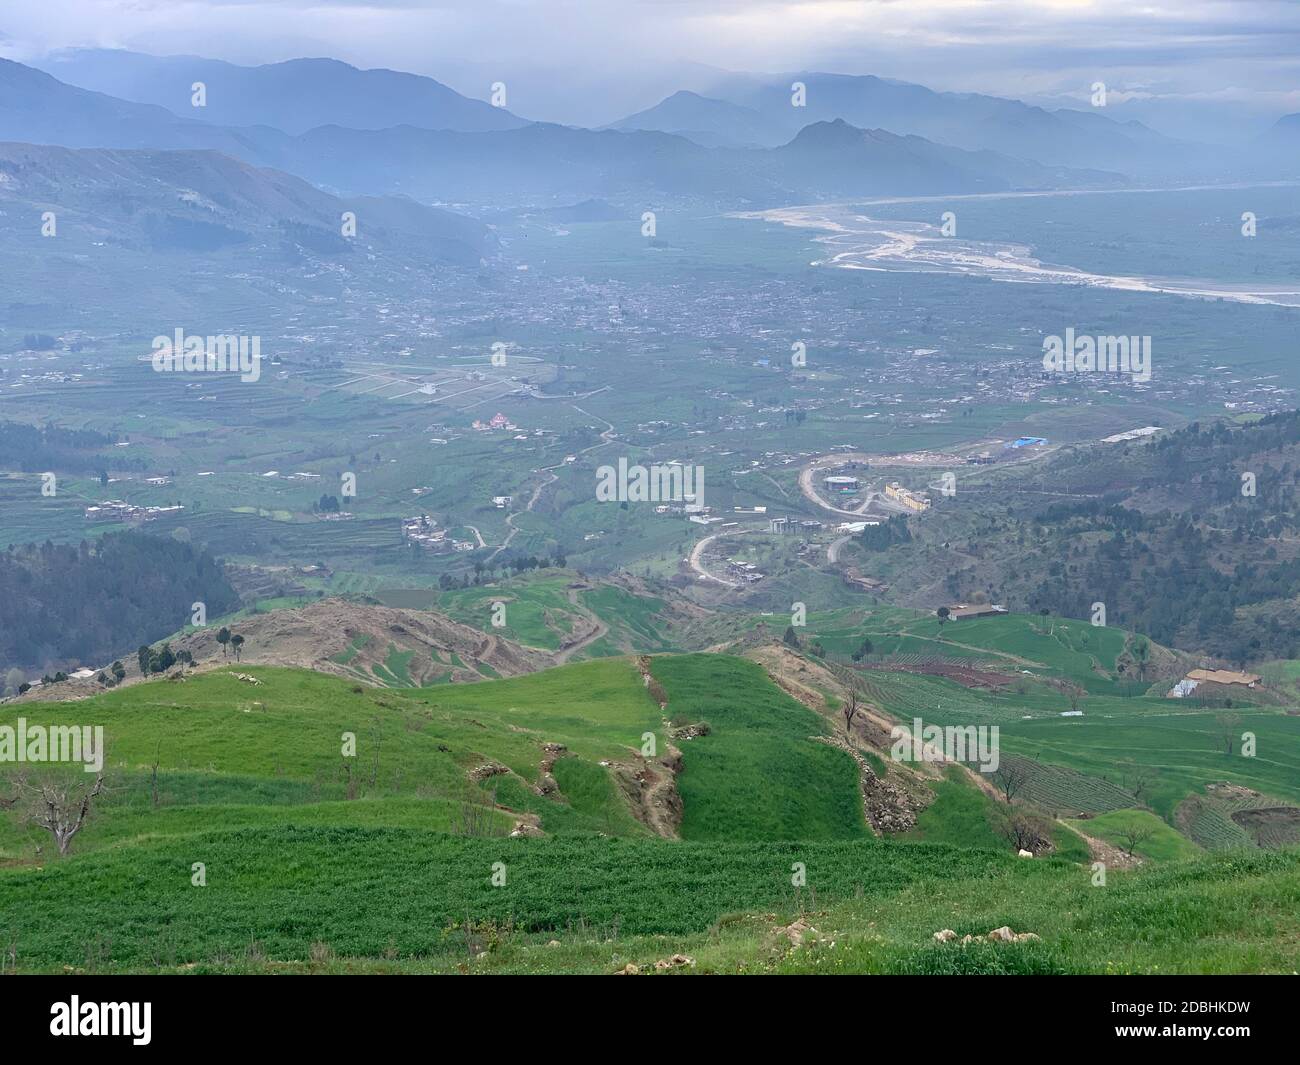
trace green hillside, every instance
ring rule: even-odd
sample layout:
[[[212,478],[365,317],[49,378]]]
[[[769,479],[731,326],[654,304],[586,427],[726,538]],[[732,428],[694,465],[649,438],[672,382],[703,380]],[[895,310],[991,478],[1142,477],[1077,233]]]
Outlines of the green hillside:
[[[855,761],[827,742],[835,722],[783,692],[754,661],[721,654],[653,656],[648,682],[637,659],[608,657],[503,680],[419,689],[381,690],[302,670],[241,665],[123,687],[77,703],[6,705],[4,721],[102,723],[107,736],[106,791],[64,858],[45,833],[11,814],[0,821],[0,912],[20,970],[169,971],[608,971],[685,952],[699,971],[1026,972],[1289,971],[1297,965],[1300,853],[1270,827],[1271,851],[1239,829],[1227,854],[1208,856],[1188,833],[1235,825],[1232,814],[1296,796],[1300,719],[1260,706],[1243,716],[1260,740],[1255,759],[1215,754],[1213,715],[1150,698],[1088,695],[1083,718],[1060,718],[1061,696],[1045,688],[972,690],[947,679],[882,669],[864,671],[878,710],[898,717],[999,723],[1007,756],[1036,768],[1023,805],[1064,818],[1085,811],[1099,815],[1051,825],[1051,849],[1030,862],[1017,858],[1000,830],[1002,805],[955,768],[934,785],[935,799],[905,838],[876,838],[866,824]],[[680,839],[662,839],[633,797],[646,772],[667,780],[660,760],[679,748]],[[1106,888],[1096,888],[1083,832],[1122,848],[1126,818],[1153,829],[1136,847],[1141,869],[1110,869]],[[1038,942],[959,948],[932,940],[941,927],[978,936],[1004,924],[1041,936]],[[1158,771],[1140,800],[1119,781],[1118,750]],[[797,951],[777,929],[800,917],[820,931]],[[867,751],[887,780],[903,771]],[[687,725],[708,725],[705,735],[671,737]]]

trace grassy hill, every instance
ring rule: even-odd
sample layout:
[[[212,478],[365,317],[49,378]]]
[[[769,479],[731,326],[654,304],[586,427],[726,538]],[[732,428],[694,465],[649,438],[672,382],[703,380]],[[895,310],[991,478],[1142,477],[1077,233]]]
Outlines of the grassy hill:
[[[758,663],[725,654],[601,658],[505,679],[421,688],[376,688],[306,670],[240,663],[187,677],[128,685],[76,703],[9,703],[0,709],[4,723],[94,722],[106,726],[108,788],[66,857],[58,858],[47,834],[10,816],[0,821],[0,928],[21,970],[156,971],[610,971],[687,953],[698,971],[1026,972],[1289,971],[1297,966],[1300,852],[1276,835],[1275,799],[1294,799],[1300,721],[1275,708],[1256,708],[1248,722],[1261,739],[1255,760],[1193,753],[1193,745],[1213,737],[1205,714],[1168,712],[1168,701],[1090,694],[1084,719],[1058,717],[1046,689],[977,691],[940,677],[868,669],[881,714],[984,719],[1005,728],[1008,754],[1039,767],[1034,802],[1044,808],[1056,794],[1095,791],[1097,815],[1054,824],[1051,854],[1019,860],[997,829],[998,803],[958,768],[930,782],[936,796],[907,837],[877,838],[864,820],[864,777],[848,753],[832,745],[839,688],[812,658],[803,702],[782,690]],[[1117,848],[1134,818],[1153,830],[1136,848],[1140,869],[1110,868],[1107,888],[1092,887],[1090,844],[1072,829]],[[1161,772],[1144,803],[1108,778],[1106,731]],[[941,927],[978,936],[1004,924],[1041,936],[1038,942],[961,947],[932,940]],[[1205,833],[1214,815],[1240,831],[1230,852],[1205,856],[1189,825]],[[860,745],[863,759],[885,783],[911,771]],[[797,949],[782,928],[798,919],[816,928]],[[1081,811],[1061,800],[1062,818]],[[1199,794],[1205,808],[1180,806]],[[343,757],[351,733],[356,757]]]

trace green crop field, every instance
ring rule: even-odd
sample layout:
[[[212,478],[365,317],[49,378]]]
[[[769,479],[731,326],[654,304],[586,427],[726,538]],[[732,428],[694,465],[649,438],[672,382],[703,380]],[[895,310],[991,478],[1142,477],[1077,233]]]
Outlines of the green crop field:
[[[615,971],[629,961],[646,963],[682,950],[697,960],[695,971],[1020,972],[1276,972],[1292,970],[1300,900],[1300,854],[1296,851],[1171,863],[1130,874],[1112,873],[1108,887],[1092,887],[1088,869],[1062,861],[1023,862],[1009,856],[936,844],[854,842],[782,844],[657,843],[653,841],[460,839],[407,828],[286,827],[218,832],[117,848],[46,866],[0,872],[0,902],[19,969],[41,971],[71,965],[84,971],[451,971]],[[942,926],[977,935],[1004,924],[1040,935],[1041,943],[962,948],[934,944],[931,934]],[[792,953],[776,947],[771,931],[809,906],[819,934],[810,949]],[[792,887],[791,869],[805,866],[807,886]],[[195,886],[195,863],[202,863],[206,886]]]
[[[1065,823],[1054,827],[1052,857],[1016,860],[994,828],[996,804],[952,770],[909,839],[871,839],[851,758],[820,741],[829,723],[778,689],[754,663],[726,655],[656,655],[650,667],[663,696],[652,696],[632,659],[608,657],[505,680],[423,689],[373,689],[306,671],[256,666],[211,669],[184,680],[131,685],[78,704],[22,704],[29,723],[95,721],[106,728],[108,789],[65,858],[53,854],[46,834],[7,818],[0,829],[0,912],[20,970],[177,971],[607,971],[686,950],[700,971],[1026,972],[1283,971],[1293,967],[1300,851],[1241,849],[1214,861],[1154,814],[1121,810],[1078,821],[1079,829],[1123,846],[1123,817],[1143,819],[1152,830],[1136,847],[1148,866],[1131,873],[1112,871],[1106,889],[1091,886],[1087,848]],[[709,734],[681,742],[681,841],[659,840],[633,815],[604,761],[633,762],[647,732],[666,743],[657,697],[674,723],[709,724]],[[944,950],[931,937],[942,926],[978,935],[1003,924],[1040,935],[1040,943]],[[837,941],[834,953],[820,937],[798,953],[773,947],[773,928],[802,914]],[[566,746],[551,769],[558,791],[538,793],[544,742]],[[533,817],[548,838],[505,838],[518,819]],[[1058,773],[1039,786],[1082,788],[1077,773]],[[474,783],[470,772],[489,762],[501,769]],[[346,733],[356,735],[356,758],[341,755]],[[899,684],[945,681],[894,673]],[[1134,727],[1135,714],[1097,723]],[[1270,743],[1290,734],[1259,730]]]
[[[770,683],[756,664],[719,656],[687,655],[655,658],[652,672],[668,693],[668,714],[675,720],[709,723],[711,734],[683,743],[684,770],[679,783],[685,809],[682,830],[684,839],[738,840],[757,839],[858,839],[868,834],[856,785],[857,769],[849,755],[812,739],[826,730],[822,720]]]

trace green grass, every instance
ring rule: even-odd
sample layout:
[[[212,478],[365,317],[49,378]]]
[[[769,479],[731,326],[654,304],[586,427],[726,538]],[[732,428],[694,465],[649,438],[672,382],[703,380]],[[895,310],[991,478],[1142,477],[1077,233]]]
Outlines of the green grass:
[[[1088,834],[1128,851],[1135,833],[1145,836],[1133,849],[1137,855],[1158,862],[1164,862],[1193,857],[1200,853],[1200,848],[1148,810],[1129,809],[1112,811],[1086,820],[1069,820],[1069,824]]]
[[[1082,621],[1015,614],[943,623],[932,613],[884,606],[868,612],[834,611],[809,615],[808,628],[832,654],[850,655],[860,647],[864,637],[871,639],[873,656],[915,656],[925,659],[943,659],[1014,674],[1026,669],[1035,676],[1067,679],[1097,694],[1117,694],[1128,686],[1115,670],[1129,634],[1119,629],[1093,626]]]
[[[351,640],[348,647],[331,658],[332,661],[342,665],[349,665],[370,641],[372,637],[368,634],[359,634]]]
[[[1239,850],[1210,858],[1153,813],[1122,809],[1054,828],[1055,853],[1031,862],[1015,859],[989,819],[997,805],[954,770],[935,785],[937,796],[907,839],[876,840],[864,824],[856,764],[822,741],[828,723],[780,690],[755,663],[728,655],[656,656],[650,668],[668,696],[668,717],[710,723],[710,735],[682,742],[683,841],[658,841],[636,819],[603,761],[631,761],[649,731],[665,749],[660,709],[629,658],[603,658],[509,679],[428,688],[375,689],[307,671],[243,665],[115,689],[81,702],[3,708],[34,723],[103,723],[110,786],[66,858],[58,858],[44,834],[9,817],[0,822],[0,934],[14,946],[19,970],[192,971],[607,971],[683,951],[697,959],[696,972],[1282,972],[1296,969],[1300,928],[1300,850]],[[1087,761],[1088,746],[1071,740],[1173,728],[1204,735],[1207,715],[1152,716],[1147,701],[1095,696],[1106,716],[1026,720],[985,692],[964,695],[999,710],[1010,746],[1039,735],[1045,754]],[[1134,818],[1153,833],[1136,848],[1149,863],[1094,889],[1082,831],[1123,847],[1123,826]],[[1261,740],[1253,772],[1267,777],[1285,764],[1293,719],[1260,710],[1248,719]],[[940,927],[980,936],[1003,923],[1042,935],[1041,944],[944,948],[931,939]],[[802,911],[827,940],[794,952],[772,932]],[[891,691],[945,695],[956,686],[895,674]],[[568,748],[551,766],[558,792],[538,794],[544,742]],[[506,838],[514,821],[532,814],[550,838]],[[467,773],[489,760],[508,769],[475,786]],[[1152,738],[1149,756],[1174,759],[1179,749]],[[344,733],[354,733],[358,753],[343,772]],[[1083,779],[1065,773],[1065,787],[1086,787],[1114,766]],[[471,808],[481,813],[473,838],[463,835]],[[192,885],[196,861],[206,869],[207,887]],[[504,863],[506,886],[490,883],[497,862]]]
[[[75,851],[88,851],[134,839],[247,825],[386,824],[446,830],[457,818],[466,799],[482,802],[482,793],[468,782],[469,771],[491,760],[507,766],[517,783],[518,811],[538,812],[548,830],[643,834],[600,760],[630,759],[646,733],[662,728],[658,711],[629,660],[616,659],[580,664],[509,680],[418,689],[380,690],[308,671],[244,665],[197,674],[182,682],[160,680],[128,686],[76,703],[23,705],[21,712],[32,724],[88,723],[104,725],[110,790],[74,843]],[[31,861],[41,836],[7,817],[0,820],[0,864]],[[553,798],[534,794],[545,742],[564,743],[574,755],[560,771],[561,793]],[[159,807],[153,808],[148,779],[156,760],[159,767]],[[345,762],[341,752],[347,732],[356,736],[356,757]],[[376,802],[344,802],[349,772],[356,797]],[[235,678],[236,670],[260,681],[253,685]],[[503,812],[492,820],[509,828],[510,815]],[[5,709],[5,718],[17,717],[17,707]]]
[[[607,972],[681,951],[696,959],[695,972],[1286,972],[1296,968],[1300,905],[1300,851],[1254,852],[1110,873],[1107,887],[1093,887],[1089,869],[1052,859],[1030,862],[995,853],[941,845],[879,842],[703,844],[597,839],[506,840],[460,839],[413,829],[278,828],[243,830],[144,843],[32,868],[0,871],[0,904],[21,970],[157,971],[195,964],[199,971],[452,971],[467,964],[480,971]],[[1041,944],[961,947],[935,944],[931,934],[943,927],[978,936],[1004,924],[1042,936]],[[795,952],[771,930],[808,908],[818,941]],[[325,945],[338,961],[308,963],[313,944]],[[807,867],[807,887],[796,890],[789,878],[796,862]],[[192,886],[194,862],[205,863],[207,887]],[[490,876],[503,862],[506,884],[494,888]]]
[[[709,722],[711,734],[682,743],[684,769],[677,781],[684,805],[682,837],[689,840],[852,839],[867,836],[855,762],[845,753],[810,738],[827,732],[825,721],[777,688],[756,663],[717,654],[655,657],[651,672],[667,691],[669,718]]]
[[[444,592],[438,597],[438,608],[457,621],[504,636],[530,646],[551,650],[557,650],[572,627],[570,618],[574,611],[566,592],[570,577],[552,575],[504,581],[494,584]],[[505,603],[505,627],[491,628],[493,605],[496,601]]]
[[[990,816],[990,798],[967,779],[963,771],[956,768],[949,768],[943,779],[932,786],[936,794],[935,802],[919,813],[916,826],[905,834],[905,838],[1006,851],[1008,843],[995,832]]]

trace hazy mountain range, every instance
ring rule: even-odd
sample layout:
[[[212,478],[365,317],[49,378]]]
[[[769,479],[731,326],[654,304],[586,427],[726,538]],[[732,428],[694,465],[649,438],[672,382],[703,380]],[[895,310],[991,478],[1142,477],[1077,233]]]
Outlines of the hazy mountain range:
[[[707,147],[775,147],[787,143],[809,123],[841,119],[856,127],[919,136],[951,147],[992,151],[1045,164],[1118,172],[1137,179],[1250,177],[1279,163],[1269,152],[1225,154],[1195,141],[1168,136],[1128,117],[1141,109],[1128,102],[1093,108],[1047,108],[980,93],[937,92],[920,85],[872,76],[799,71],[765,75],[717,72],[647,108],[608,125],[609,129],[676,133]],[[430,77],[388,70],[361,70],[333,59],[301,59],[260,66],[244,66],[192,56],[157,57],[128,51],[85,49],[57,53],[38,65],[64,82],[134,102],[155,104],[186,118],[231,127],[265,125],[296,135],[326,124],[369,131],[407,125],[417,128],[477,132],[518,128],[528,122],[510,111],[465,96]],[[191,107],[192,84],[206,86],[206,107]],[[805,87],[803,106],[793,106],[791,87],[796,81]]]
[[[256,167],[281,169],[342,197],[404,195],[423,202],[474,208],[493,206],[555,207],[596,198],[631,208],[675,200],[722,207],[767,206],[835,197],[964,193],[1071,187],[1112,187],[1128,181],[1237,179],[1250,175],[1285,179],[1300,167],[1300,121],[1289,115],[1248,152],[1224,153],[1164,136],[1137,122],[1114,122],[1102,112],[1046,109],[988,95],[945,93],[877,77],[806,73],[769,78],[741,74],[720,79],[708,95],[679,91],[653,107],[599,130],[529,122],[507,110],[469,98],[428,77],[385,70],[364,71],[331,59],[306,59],[254,67],[192,57],[153,57],[130,52],[91,50],[63,54],[45,63],[78,86],[23,64],[0,60],[0,140],[81,148],[175,150],[210,149]],[[805,106],[792,105],[791,81],[805,85]],[[190,105],[195,82],[204,82],[206,107]]]
[[[174,149],[209,148],[256,165],[281,168],[329,189],[352,195],[402,193],[427,202],[483,204],[510,202],[553,204],[594,197],[640,203],[669,198],[727,205],[767,205],[826,196],[989,191],[1119,183],[1118,175],[1047,166],[986,151],[972,152],[876,129],[867,137],[842,121],[814,123],[777,148],[710,148],[683,136],[653,131],[597,131],[539,123],[472,131],[405,125],[360,129],[329,123],[294,136],[270,125],[225,126],[180,116],[155,104],[130,102],[65,84],[40,71],[11,62],[0,62],[0,88],[12,105],[0,113],[0,139],[80,147]],[[303,68],[315,73],[344,65]],[[500,112],[482,104],[491,118]]]

